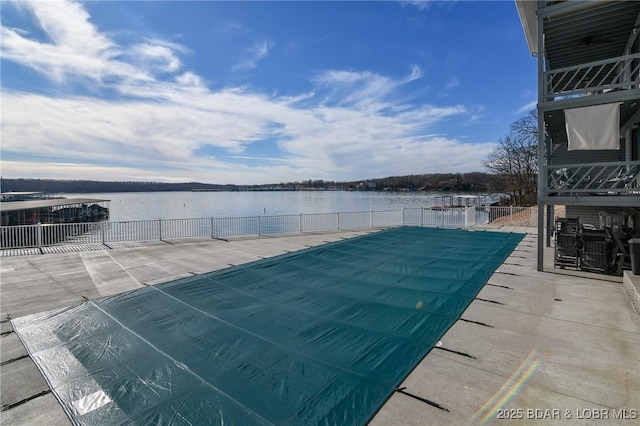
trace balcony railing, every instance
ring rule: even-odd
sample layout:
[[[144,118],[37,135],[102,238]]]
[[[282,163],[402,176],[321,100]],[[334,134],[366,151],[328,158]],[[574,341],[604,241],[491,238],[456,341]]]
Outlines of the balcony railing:
[[[545,167],[547,185],[546,186],[547,195],[566,196],[580,194],[605,195],[640,195],[640,161],[631,161],[633,162],[597,163],[562,165],[549,166]]]
[[[544,102],[567,99],[582,96],[586,94],[603,93],[610,91],[636,89],[640,87],[640,53],[602,60],[580,65],[552,70],[545,72],[544,83]]]

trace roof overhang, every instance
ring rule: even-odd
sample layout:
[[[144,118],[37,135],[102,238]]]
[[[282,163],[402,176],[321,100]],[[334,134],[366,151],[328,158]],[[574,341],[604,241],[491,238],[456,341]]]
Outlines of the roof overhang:
[[[515,0],[517,11],[520,18],[521,22],[530,52],[534,56],[538,56],[538,42],[537,19],[537,0]]]

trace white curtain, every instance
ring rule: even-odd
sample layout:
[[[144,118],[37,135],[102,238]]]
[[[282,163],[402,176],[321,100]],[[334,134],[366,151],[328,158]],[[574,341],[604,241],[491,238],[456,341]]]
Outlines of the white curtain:
[[[616,150],[620,149],[620,140],[619,129],[620,125],[619,108],[620,103],[613,103],[565,110],[565,116],[566,128],[568,139],[568,150]]]

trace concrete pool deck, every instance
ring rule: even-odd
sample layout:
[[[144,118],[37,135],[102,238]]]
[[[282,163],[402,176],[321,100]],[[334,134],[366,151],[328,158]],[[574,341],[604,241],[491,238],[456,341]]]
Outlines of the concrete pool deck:
[[[546,249],[546,272],[536,272],[536,229],[503,227],[490,230],[529,233],[492,277],[476,299],[442,338],[442,346],[431,351],[407,378],[372,420],[371,425],[493,424],[498,423],[553,424],[634,424],[640,416],[640,318],[623,286],[623,278],[552,268],[553,249]],[[6,319],[78,304],[84,301],[191,275],[215,270],[371,232],[367,231],[300,235],[230,241],[209,240],[121,244],[118,248],[86,247],[81,251],[3,257],[0,261],[0,294],[1,336],[0,397],[3,410],[0,414],[0,423],[14,425],[71,424]],[[638,278],[627,274],[624,283],[633,285]]]

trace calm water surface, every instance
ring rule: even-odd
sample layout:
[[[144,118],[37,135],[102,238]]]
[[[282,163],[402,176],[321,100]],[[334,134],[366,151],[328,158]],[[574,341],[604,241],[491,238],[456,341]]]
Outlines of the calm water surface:
[[[435,197],[443,194],[423,193],[412,193],[321,191],[266,191],[264,192],[156,192],[122,193],[72,194],[59,194],[68,198],[93,198],[110,200],[110,221],[117,221],[213,217],[237,217],[263,215],[299,214],[341,212],[395,210],[414,207],[431,207]]]

